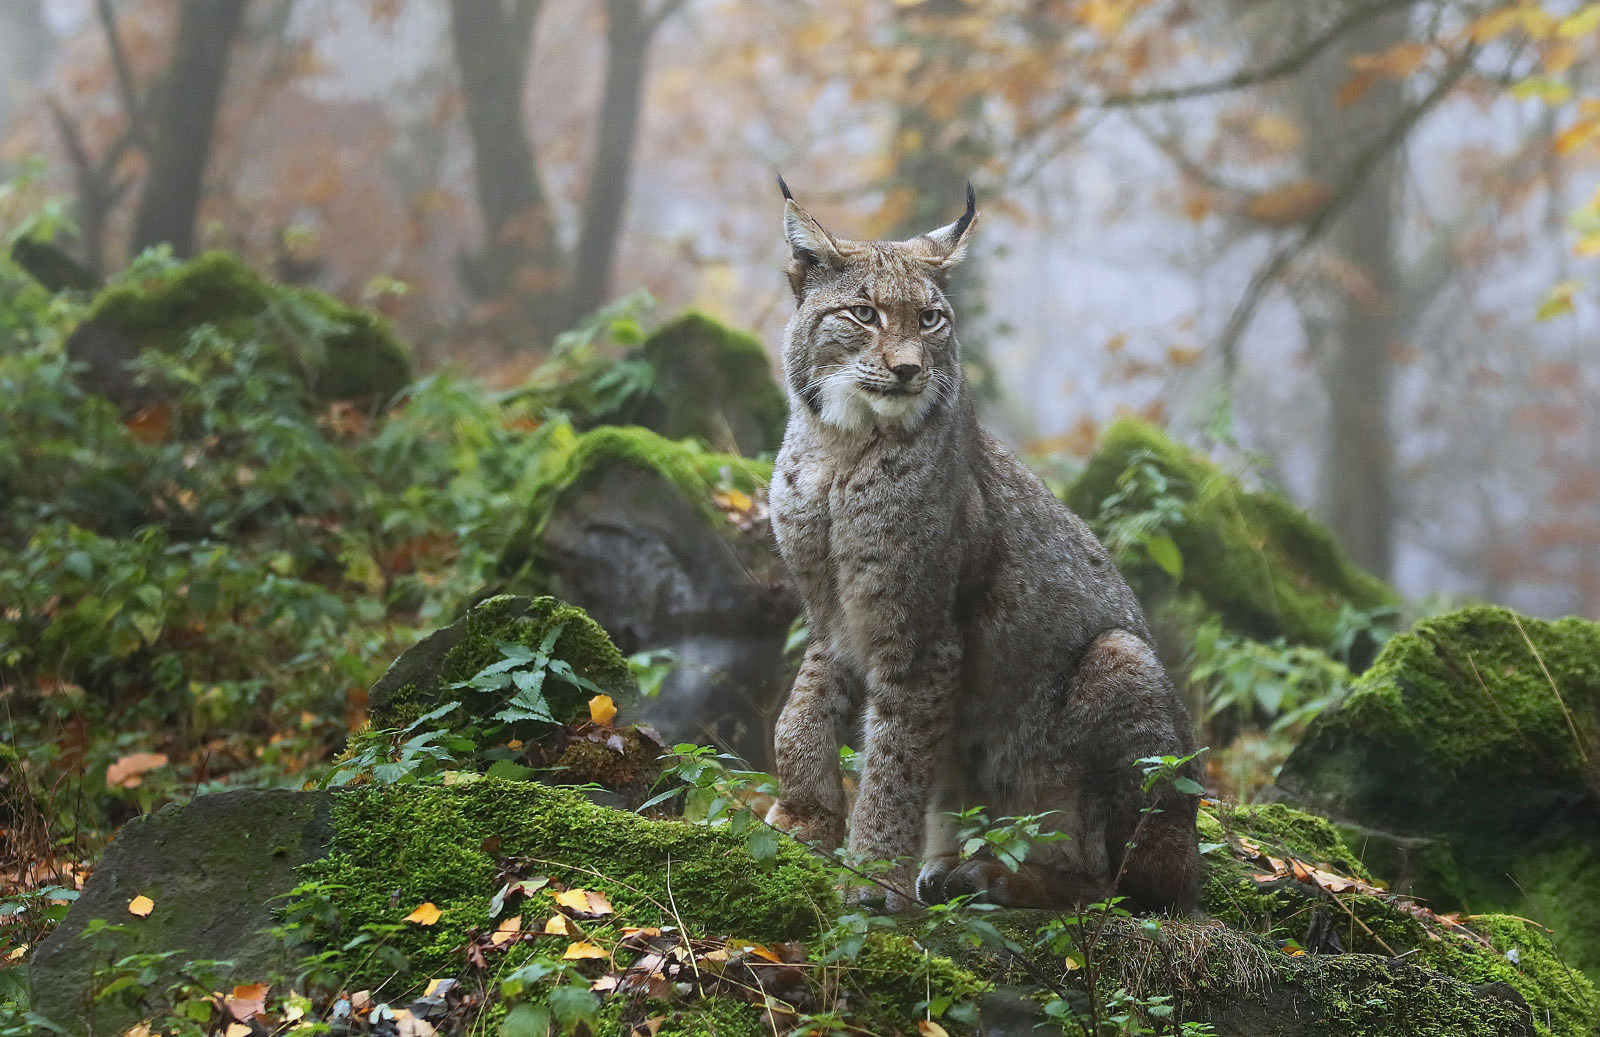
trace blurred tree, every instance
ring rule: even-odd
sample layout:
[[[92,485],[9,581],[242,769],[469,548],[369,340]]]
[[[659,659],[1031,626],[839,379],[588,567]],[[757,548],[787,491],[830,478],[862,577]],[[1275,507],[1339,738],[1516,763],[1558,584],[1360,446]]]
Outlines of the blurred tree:
[[[132,241],[133,252],[165,242],[180,256],[192,255],[196,220],[229,63],[248,0],[182,0],[172,58],[149,107],[153,117],[148,128],[129,82],[129,116],[135,134],[149,155],[149,171],[135,219]],[[113,55],[121,50],[113,40]],[[109,6],[107,0],[100,0],[103,9]]]
[[[660,0],[652,11],[640,0],[605,0],[606,64],[601,105],[595,124],[587,183],[571,250],[562,247],[525,119],[522,101],[536,26],[543,0],[450,0],[451,29],[475,160],[475,183],[485,231],[484,249],[463,262],[464,281],[477,296],[492,297],[515,291],[523,318],[539,333],[555,332],[600,306],[610,291],[611,270],[625,205],[642,102],[645,67],[651,42],[660,25],[683,5],[684,0]]]

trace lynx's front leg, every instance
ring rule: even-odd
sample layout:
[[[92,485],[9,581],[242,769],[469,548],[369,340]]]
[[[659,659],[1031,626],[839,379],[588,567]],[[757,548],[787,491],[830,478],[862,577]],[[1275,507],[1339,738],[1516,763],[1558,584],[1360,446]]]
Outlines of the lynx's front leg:
[[[807,650],[794,686],[779,717],[775,731],[775,751],[782,798],[769,811],[767,821],[824,850],[834,850],[844,842],[846,805],[839,766],[839,742],[850,711],[849,692],[824,643],[813,639]]]
[[[953,637],[940,639],[905,660],[896,658],[900,653],[892,649],[871,666],[868,690],[864,771],[861,785],[851,816],[850,850],[865,856],[897,862],[884,881],[894,890],[885,898],[888,911],[902,910],[914,903],[913,883],[916,861],[923,851],[930,791],[942,754],[960,662],[960,644]]]

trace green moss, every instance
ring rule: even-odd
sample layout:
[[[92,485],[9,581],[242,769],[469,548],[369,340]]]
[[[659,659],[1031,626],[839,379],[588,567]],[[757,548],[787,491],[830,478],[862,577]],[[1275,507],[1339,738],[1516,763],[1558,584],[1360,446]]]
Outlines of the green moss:
[[[584,924],[586,938],[610,947],[624,926],[675,926],[691,937],[746,939],[770,945],[797,939],[820,955],[821,938],[841,911],[833,875],[819,860],[789,840],[780,844],[775,862],[764,866],[751,857],[743,840],[724,829],[653,819],[596,806],[575,792],[534,784],[485,779],[449,788],[406,786],[356,789],[341,793],[333,806],[334,839],[330,855],[302,869],[306,878],[321,882],[341,920],[340,943],[366,928],[401,925],[395,940],[411,964],[410,984],[459,970],[468,929],[490,927],[489,900],[497,886],[498,860],[520,857],[524,874],[545,874],[571,887],[602,891],[616,910],[612,916]],[[848,993],[849,1012],[872,1032],[891,1033],[914,1029],[915,1005],[933,994],[970,999],[983,987],[975,977],[897,934],[875,934],[858,962],[839,969],[839,991]],[[646,1016],[669,1015],[674,1033],[770,1033],[764,1013],[745,1004],[714,999],[703,1003],[645,1004]],[[352,989],[385,980],[393,969],[374,960],[346,980]],[[527,927],[539,926],[554,910],[541,892],[521,908]],[[443,914],[433,927],[402,923],[403,918],[424,901],[437,905]],[[539,953],[560,955],[568,937],[541,938]],[[621,1020],[621,997],[606,1003],[606,1017]]]
[[[1349,957],[1373,956],[1374,961],[1397,956],[1466,984],[1504,982],[1515,988],[1534,1010],[1540,1034],[1578,1035],[1592,1033],[1600,1023],[1600,995],[1568,955],[1564,965],[1548,935],[1527,921],[1502,915],[1474,916],[1466,921],[1473,935],[1427,926],[1391,898],[1345,890],[1332,897],[1310,886],[1288,880],[1257,880],[1263,868],[1221,850],[1208,855],[1202,905],[1208,913],[1238,930],[1285,939],[1304,940],[1314,912],[1324,913],[1351,955],[1332,958],[1308,956],[1319,969]],[[1365,869],[1333,825],[1321,818],[1278,804],[1244,807],[1221,806],[1200,812],[1201,839],[1218,842],[1241,837],[1274,857],[1292,856],[1308,864],[1365,879]],[[1338,1033],[1389,1032],[1362,1030],[1370,1023],[1366,998],[1387,999],[1394,980],[1362,973],[1368,966],[1338,965],[1316,974],[1315,982],[1335,984],[1328,1004],[1339,1020]],[[1447,1034],[1457,1030],[1422,1028],[1392,1032]],[[1441,1026],[1448,1022],[1451,997],[1441,999]],[[1404,987],[1414,997],[1416,976],[1410,976]],[[1362,983],[1375,984],[1374,993],[1365,993]],[[1556,882],[1554,888],[1572,889],[1573,885]],[[1517,963],[1505,957],[1515,947]]]
[[[741,840],[721,830],[643,817],[594,805],[577,793],[538,784],[487,779],[449,788],[405,786],[353,790],[339,797],[332,813],[336,834],[330,856],[307,867],[308,876],[331,884],[346,931],[398,922],[420,903],[433,902],[444,912],[437,926],[409,926],[399,938],[415,969],[440,970],[455,966],[466,929],[488,925],[488,898],[495,892],[496,857],[531,857],[536,871],[577,887],[604,891],[615,907],[617,919],[632,925],[682,925],[694,935],[728,935],[768,941],[794,939],[813,933],[838,905],[827,874],[794,844],[781,845],[775,865],[766,869],[753,860]],[[495,854],[482,849],[489,837],[500,839]]]
[[[619,355],[583,348],[560,356],[537,371],[526,392],[542,407],[567,415],[580,429],[608,425],[646,427],[669,439],[698,438],[715,449],[750,455],[777,451],[786,421],[786,399],[772,378],[771,361],[759,340],[693,309],[662,325],[637,346]]]
[[[247,321],[274,336],[284,364],[304,377],[309,388],[323,399],[372,398],[385,403],[410,382],[410,362],[386,321],[373,313],[353,308],[321,292],[272,283],[230,253],[215,251],[174,266],[153,279],[110,287],[92,303],[88,320],[126,335],[137,349],[174,349],[187,331],[208,323],[233,332]]]
[[[785,396],[772,379],[770,358],[761,342],[748,334],[732,328],[699,311],[691,310],[656,330],[645,341],[640,352],[654,370],[653,398],[658,415],[639,414],[629,420],[649,426],[669,438],[699,437],[712,444],[748,455],[776,451],[781,441],[787,410]]]
[[[581,609],[549,596],[532,599],[502,594],[473,606],[462,619],[424,639],[401,656],[370,691],[369,713],[376,729],[400,728],[447,701],[464,700],[469,709],[477,705],[470,689],[452,689],[450,685],[469,680],[485,667],[504,658],[498,644],[504,641],[536,649],[554,627],[561,626],[561,634],[553,646],[552,657],[567,662],[575,673],[603,689],[621,709],[629,709],[638,690],[626,662],[603,629]],[[553,716],[562,723],[585,715],[590,693],[564,681],[547,680],[542,688]]]
[[[1172,493],[1181,501],[1183,522],[1167,530],[1181,552],[1183,565],[1180,588],[1198,595],[1235,630],[1263,640],[1279,637],[1326,650],[1335,640],[1345,606],[1367,611],[1394,605],[1396,595],[1384,582],[1352,565],[1326,529],[1276,494],[1246,491],[1237,480],[1142,421],[1123,418],[1108,428],[1094,457],[1067,493],[1067,503],[1094,525],[1099,521],[1102,503],[1116,491],[1118,477],[1140,458],[1151,460],[1173,484]],[[1141,583],[1147,574],[1134,574]]]
[[[770,482],[772,464],[709,451],[695,440],[673,441],[643,427],[602,426],[580,434],[564,423],[546,430],[548,448],[542,455],[541,470],[532,481],[530,503],[518,530],[510,537],[499,567],[500,576],[509,578],[536,561],[536,544],[560,497],[616,464],[629,465],[662,477],[716,528],[732,528],[712,496],[719,490],[736,490],[749,495]]]
[[[1279,785],[1298,800],[1381,833],[1432,840],[1413,880],[1419,893],[1442,907],[1530,915],[1552,926],[1569,962],[1600,978],[1600,624],[1572,618],[1552,622],[1520,617],[1506,609],[1482,605],[1439,616],[1392,640],[1342,704],[1319,717],[1279,775]]]

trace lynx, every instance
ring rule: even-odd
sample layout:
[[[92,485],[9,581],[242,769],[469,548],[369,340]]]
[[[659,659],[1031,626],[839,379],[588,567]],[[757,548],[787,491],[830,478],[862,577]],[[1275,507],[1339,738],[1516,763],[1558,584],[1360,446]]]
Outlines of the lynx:
[[[1007,906],[1068,907],[1123,894],[1139,909],[1190,911],[1200,874],[1195,829],[1197,799],[1166,785],[1153,792],[1157,811],[1146,811],[1138,758],[1193,751],[1189,716],[1157,658],[1141,608],[1101,542],[1019,460],[977,423],[963,371],[946,279],[966,253],[978,217],[970,184],[964,216],[911,241],[861,242],[836,239],[800,206],[780,178],[796,311],[787,326],[782,364],[791,411],[771,486],[771,518],[783,560],[802,595],[811,633],[809,647],[775,730],[781,794],[768,819],[821,848],[838,848],[847,832],[838,748],[859,721],[864,739],[863,772],[847,825],[850,850],[898,862],[888,878],[890,911],[970,893]],[[1045,814],[1045,827],[1068,838],[1035,843],[1018,871],[989,855],[961,859],[950,813],[981,804],[991,817]],[[909,862],[921,854],[922,865],[913,887]]]

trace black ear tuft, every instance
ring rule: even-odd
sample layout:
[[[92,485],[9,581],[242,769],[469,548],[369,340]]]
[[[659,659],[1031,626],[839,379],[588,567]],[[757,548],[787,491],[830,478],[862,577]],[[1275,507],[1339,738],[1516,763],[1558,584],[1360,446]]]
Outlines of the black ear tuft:
[[[777,174],[777,181],[783,195],[786,200],[792,201],[793,197],[791,192],[781,174]],[[969,189],[970,192],[970,184]]]
[[[966,210],[956,223],[952,237],[958,240],[971,223],[976,214],[976,199],[974,187],[969,179],[966,185]]]

